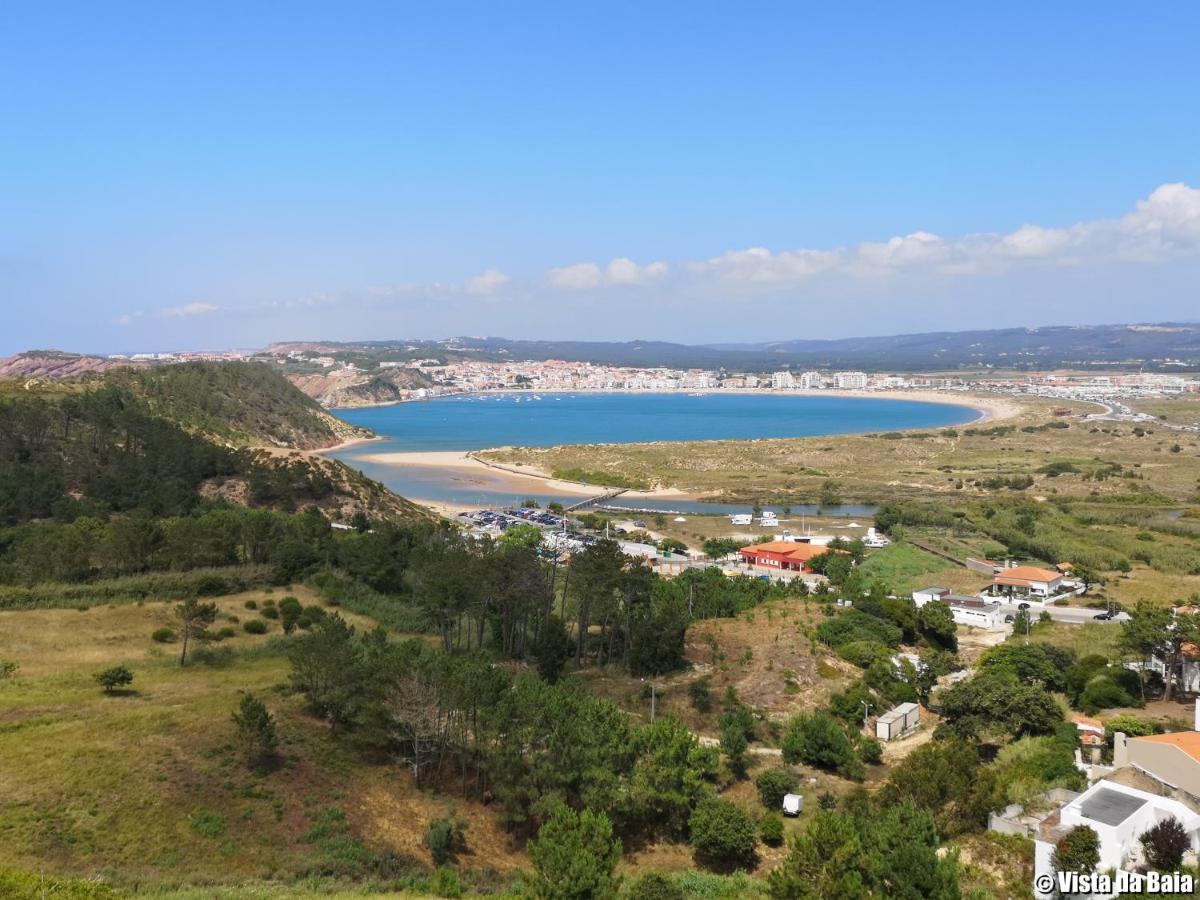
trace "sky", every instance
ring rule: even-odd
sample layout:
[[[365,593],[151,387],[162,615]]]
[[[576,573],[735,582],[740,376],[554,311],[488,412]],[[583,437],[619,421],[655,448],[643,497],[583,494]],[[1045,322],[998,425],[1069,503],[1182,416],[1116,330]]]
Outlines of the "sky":
[[[486,335],[538,339],[761,341],[1031,325],[1200,320],[1200,3],[1054,3],[474,3],[56,3],[5,3],[0,53],[0,355],[32,348],[109,352],[256,347],[277,340],[358,340]]]

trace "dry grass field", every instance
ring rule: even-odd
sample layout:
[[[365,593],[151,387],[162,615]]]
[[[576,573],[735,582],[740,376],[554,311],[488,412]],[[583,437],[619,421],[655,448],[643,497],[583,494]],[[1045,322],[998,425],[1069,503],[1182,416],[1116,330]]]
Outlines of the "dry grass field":
[[[236,884],[244,881],[291,882],[315,873],[369,873],[371,860],[391,853],[416,873],[432,868],[422,841],[429,821],[452,810],[471,822],[463,867],[497,878],[528,863],[483,805],[418,791],[396,766],[366,764],[302,709],[300,698],[285,691],[289,663],[272,643],[278,623],[264,637],[246,634],[226,617],[254,618],[245,601],[261,603],[270,596],[262,591],[219,599],[223,624],[236,628],[236,636],[211,647],[228,658],[180,668],[177,644],[157,644],[149,637],[155,628],[172,623],[171,606],[165,602],[69,610],[0,611],[0,658],[20,664],[14,677],[0,681],[0,867],[110,878],[130,891],[139,885],[157,891],[184,884]],[[262,698],[279,722],[282,764],[264,775],[250,771],[234,747],[231,714],[246,690]],[[96,672],[122,663],[135,674],[131,690],[106,696],[95,681]],[[189,887],[179,898],[223,896]],[[252,896],[305,896],[282,889]],[[303,588],[291,592],[307,603],[313,599]],[[370,627],[369,620],[347,615],[355,625]]]

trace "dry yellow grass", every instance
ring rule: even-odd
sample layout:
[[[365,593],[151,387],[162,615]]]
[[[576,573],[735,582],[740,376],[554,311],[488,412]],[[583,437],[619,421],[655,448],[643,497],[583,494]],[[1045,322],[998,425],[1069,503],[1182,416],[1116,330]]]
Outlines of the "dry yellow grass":
[[[149,634],[172,619],[170,603],[0,613],[0,659],[15,660],[21,667],[14,677],[0,682],[0,867],[83,875],[103,874],[125,884],[235,883],[258,879],[289,880],[305,872],[325,852],[319,843],[304,840],[315,821],[333,807],[342,811],[347,835],[375,853],[390,852],[411,860],[415,871],[430,864],[421,842],[430,819],[446,814],[447,802],[415,788],[405,772],[393,765],[365,763],[303,710],[301,698],[285,692],[289,663],[267,646],[278,625],[264,638],[241,632],[219,645],[242,649],[225,666],[178,665],[178,644],[155,645]],[[231,714],[245,691],[261,697],[278,719],[283,765],[266,775],[251,772],[234,749]],[[470,821],[466,865],[506,872],[527,863],[483,805],[456,799],[455,812]],[[126,664],[135,675],[130,693],[106,696],[94,680],[95,672],[114,664]],[[221,611],[245,619],[258,614],[244,608],[244,601],[286,596],[278,590],[219,599]],[[291,592],[307,603],[312,596],[300,588]],[[369,620],[347,615],[352,622],[369,628]]]

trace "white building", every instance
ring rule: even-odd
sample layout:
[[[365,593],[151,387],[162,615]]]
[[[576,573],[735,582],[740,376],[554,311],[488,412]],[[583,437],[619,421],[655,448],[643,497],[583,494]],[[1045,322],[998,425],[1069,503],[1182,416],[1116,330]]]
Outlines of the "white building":
[[[791,372],[787,371],[777,371],[772,376],[772,389],[794,389],[795,385],[795,380]]]
[[[998,602],[990,602],[974,597],[955,595],[947,588],[929,587],[912,593],[913,602],[918,609],[930,602],[943,602],[949,607],[955,624],[992,630],[1002,627],[1004,615]]]
[[[912,732],[919,726],[920,708],[917,703],[907,702],[898,705],[888,712],[878,717],[876,721],[876,737],[882,741],[888,741],[895,740]]]
[[[800,377],[800,388],[808,390],[824,388],[825,378],[819,371],[806,371]]]
[[[1154,825],[1170,817],[1177,819],[1191,836],[1193,853],[1199,845],[1197,834],[1200,829],[1200,815],[1181,802],[1111,781],[1102,779],[1042,822],[1035,839],[1035,886],[1038,876],[1053,875],[1052,859],[1056,843],[1075,827],[1084,826],[1091,828],[1100,839],[1098,872],[1120,869],[1133,871],[1143,862],[1139,838]],[[1051,897],[1052,892],[1041,892],[1035,887],[1035,897]]]
[[[861,390],[866,388],[868,381],[867,373],[861,372],[848,372],[836,372],[833,377],[834,386],[839,389],[850,390]]]

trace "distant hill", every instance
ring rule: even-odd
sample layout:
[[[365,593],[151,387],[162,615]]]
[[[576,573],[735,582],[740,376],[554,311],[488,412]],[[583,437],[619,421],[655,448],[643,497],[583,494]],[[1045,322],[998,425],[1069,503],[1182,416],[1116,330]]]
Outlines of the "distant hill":
[[[0,525],[40,519],[109,514],[144,508],[157,516],[187,513],[207,499],[290,511],[315,504],[336,520],[346,520],[358,511],[389,518],[412,519],[428,517],[424,511],[338,461],[301,451],[331,446],[347,438],[371,434],[336,419],[266,363],[192,362],[139,370],[126,368],[59,379],[46,378],[0,381]]]
[[[106,382],[123,385],[147,401],[153,411],[191,431],[203,433],[232,446],[267,446],[302,449],[324,449],[351,438],[370,436],[370,432],[353,427],[328,413],[318,403],[266,363],[231,361],[227,362],[187,362],[140,371],[122,368],[104,376]]]
[[[720,369],[766,372],[784,367],[841,369],[850,368],[871,371],[939,371],[996,368],[1034,371],[1059,368],[1200,371],[1200,324],[1163,323],[997,329],[825,340],[817,339],[738,344],[689,345],[658,341],[598,342],[576,341],[525,341],[494,337],[461,337],[438,341],[294,342],[271,345],[266,352],[282,354],[294,349],[330,354],[369,370],[380,361],[432,358],[448,361],[467,359],[563,360],[625,366]]]

